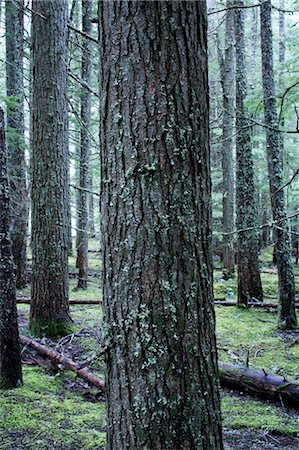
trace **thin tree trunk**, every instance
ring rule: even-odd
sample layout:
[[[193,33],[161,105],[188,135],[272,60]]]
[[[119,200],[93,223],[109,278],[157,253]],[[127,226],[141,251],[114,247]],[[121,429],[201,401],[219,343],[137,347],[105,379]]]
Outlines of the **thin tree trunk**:
[[[76,265],[79,269],[78,278],[78,288],[86,289],[88,276],[88,201],[89,195],[86,190],[89,188],[89,174],[90,152],[90,135],[91,109],[91,92],[83,87],[81,91],[81,131],[80,154],[80,180],[79,200],[77,242],[77,260]],[[82,65],[81,74],[83,82],[90,86],[91,83],[92,55],[92,42],[88,39],[84,39],[82,46]],[[90,36],[92,32],[92,0],[82,0],[82,31]]]
[[[258,8],[252,8],[251,15],[252,13],[251,35],[251,51],[250,78],[249,85],[250,89],[254,89],[256,86],[256,75],[257,69],[256,71],[257,63],[257,49],[258,27],[258,18],[259,20],[258,12]]]
[[[91,193],[90,192],[88,197],[89,199],[88,217],[89,219],[89,233],[90,237],[94,238],[95,236],[95,226],[94,207],[94,195]],[[92,193],[93,191],[93,175],[92,170],[90,167],[89,182],[89,188]]]
[[[42,1],[33,0],[32,7],[33,85],[33,112],[32,116],[33,128],[32,157],[32,301],[30,313],[30,329],[34,334],[47,336],[63,334],[69,332],[68,276],[68,134],[67,81],[67,0]]]
[[[0,388],[13,388],[22,384],[22,377],[21,360],[17,317],[16,298],[16,293],[12,247],[9,230],[11,221],[10,212],[9,185],[7,171],[7,155],[5,137],[4,112],[0,108]]]
[[[236,61],[236,130],[237,134],[236,143],[236,158],[237,162],[236,185],[237,225],[238,229],[257,226],[257,196],[254,181],[254,175],[251,138],[251,131],[246,109],[245,102],[247,91],[246,68],[245,64],[244,9],[236,9],[235,14]],[[259,268],[258,253],[258,240],[257,231],[254,227],[252,230],[238,234],[238,253],[237,257],[238,269],[238,303],[246,305],[253,298],[262,301],[263,295]],[[238,0],[238,5],[243,6],[244,0]]]
[[[26,246],[28,211],[28,202],[26,184],[25,153],[24,128],[24,102],[23,59],[24,17],[24,4],[23,0],[5,1],[6,11],[5,10],[6,23],[6,86],[7,96],[9,100],[7,118],[8,135],[7,137],[9,161],[8,167],[10,184],[12,209],[11,226],[12,247],[16,269],[16,284],[17,288],[21,289],[25,287],[27,283],[27,253]]]
[[[266,130],[266,137],[267,157],[272,211],[273,219],[279,223],[276,229],[276,243],[277,265],[279,280],[279,300],[280,306],[278,314],[278,323],[280,328],[287,329],[292,329],[297,327],[297,320],[294,306],[295,296],[295,291],[294,274],[291,256],[291,251],[290,236],[286,216],[283,185],[283,157],[279,140],[279,134],[277,130],[278,124],[276,104],[273,63],[273,49],[272,36],[271,13],[271,0],[266,0],[260,4],[261,20],[261,38],[262,66],[264,98],[264,107]]]
[[[233,136],[234,132],[234,123],[235,107],[234,96],[235,59],[234,24],[234,10],[227,10],[226,15],[225,50],[224,55],[222,55],[218,44],[219,59],[220,63],[221,81],[223,93],[223,97],[222,148],[222,162],[223,184],[223,233],[232,233],[223,235],[223,264],[227,277],[233,276],[234,270],[235,259],[234,248],[234,237],[232,232],[234,229],[234,164],[233,160],[234,142]],[[231,7],[235,0],[227,0],[227,7]]]
[[[101,191],[101,206],[103,265],[103,306],[107,345],[107,449],[194,449],[217,450],[223,448],[221,433],[212,291],[210,181],[208,115],[208,94],[205,2],[134,1],[108,2],[99,1],[101,122],[100,131],[102,172]]]

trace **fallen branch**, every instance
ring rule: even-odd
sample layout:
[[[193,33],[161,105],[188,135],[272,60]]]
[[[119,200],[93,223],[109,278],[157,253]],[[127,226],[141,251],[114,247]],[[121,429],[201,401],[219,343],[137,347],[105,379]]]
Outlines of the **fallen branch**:
[[[86,368],[80,368],[79,364],[57,352],[46,347],[46,346],[39,343],[23,335],[20,335],[20,343],[35,350],[42,355],[50,359],[57,365],[62,365],[66,369],[75,372],[77,376],[85,380],[89,384],[97,388],[103,392],[105,391],[105,384],[104,380],[98,377],[93,374]]]
[[[248,302],[248,307],[267,308],[276,308],[278,307],[278,303],[274,303],[254,302]],[[215,305],[228,306],[237,306],[237,302],[227,301],[217,301],[217,300],[213,302]],[[296,308],[299,308],[299,302],[296,302],[295,305]]]
[[[89,305],[87,304],[97,305],[102,303],[101,300],[97,299],[69,299],[69,304],[74,304],[76,305],[85,304]],[[20,304],[30,304],[31,300],[31,298],[29,297],[17,296],[17,303]]]
[[[277,269],[263,269],[259,272],[263,273],[272,274],[272,275],[276,275],[278,274]],[[294,275],[295,276],[299,276],[299,273],[295,272]]]
[[[241,367],[236,365],[219,362],[219,373],[221,386],[244,391],[250,394],[254,394],[262,398],[267,399],[277,400],[284,404],[294,407],[297,409],[299,408],[299,383],[295,380],[288,380],[283,377],[266,373],[264,370],[253,370],[245,367]]]

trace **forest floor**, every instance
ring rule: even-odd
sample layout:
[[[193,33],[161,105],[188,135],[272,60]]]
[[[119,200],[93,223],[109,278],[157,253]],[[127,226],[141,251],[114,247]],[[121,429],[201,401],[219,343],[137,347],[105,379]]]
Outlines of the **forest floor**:
[[[23,449],[38,450],[50,450],[105,449],[105,403],[102,395],[78,378],[71,372],[53,366],[52,363],[27,348],[23,348],[22,357],[24,363],[23,370],[24,385],[17,389],[0,393],[0,449],[19,450]],[[230,307],[216,306],[218,348],[220,360],[244,366],[248,362],[251,369],[264,369],[270,373],[284,375],[288,378],[299,379],[299,330],[288,332],[276,330],[276,310],[253,309],[247,310]],[[271,449],[292,450],[299,449],[299,412],[282,404],[268,401],[262,401],[244,394],[221,389],[225,450],[256,450]],[[71,305],[71,313],[73,321],[73,334],[64,338],[52,340],[43,338],[39,341],[86,366],[95,374],[103,377],[104,365],[100,350],[99,334],[101,323],[101,308],[97,305]],[[214,274],[215,297],[224,297],[229,300],[236,298],[236,279],[224,281],[221,273],[218,269]],[[88,291],[76,291],[76,279],[70,278],[70,298],[100,298],[99,278],[91,276]],[[273,273],[263,273],[263,287],[266,295],[273,296],[277,293],[277,275]],[[29,305],[18,305],[21,333],[29,335],[28,325]],[[95,252],[90,254],[90,271],[92,275],[100,272],[100,255]],[[75,271],[73,258],[70,258],[70,271]],[[265,252],[263,264],[268,265],[269,256]],[[299,277],[296,275],[297,297],[299,296]],[[22,291],[23,295],[29,295],[29,289]],[[299,276],[299,267],[295,267],[296,272]]]

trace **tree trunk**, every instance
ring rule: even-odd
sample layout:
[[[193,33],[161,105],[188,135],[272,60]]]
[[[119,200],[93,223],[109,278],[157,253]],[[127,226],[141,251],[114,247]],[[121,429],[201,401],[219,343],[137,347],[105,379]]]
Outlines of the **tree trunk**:
[[[259,33],[258,30],[258,21],[259,17],[258,12],[258,8],[252,8],[251,15],[252,19],[251,30],[251,39],[250,46],[251,44],[250,67],[250,75],[249,88],[253,90],[256,86],[257,58],[257,41]]]
[[[208,94],[205,2],[123,1],[119,2],[99,2],[101,122],[100,134],[102,171],[101,192],[101,205],[103,264],[103,307],[107,346],[107,449],[194,449],[217,450],[223,448],[220,419],[212,287],[210,181],[208,115]]]
[[[16,284],[17,288],[21,289],[25,287],[27,283],[27,258],[26,243],[28,212],[28,202],[26,184],[25,153],[24,128],[24,95],[23,72],[23,49],[24,27],[24,4],[23,0],[5,1],[6,11],[5,10],[6,23],[6,90],[8,99],[7,126],[8,130],[7,137],[9,161],[8,159],[8,165],[11,195],[12,211],[10,230],[11,230],[12,248],[16,270]]]
[[[236,158],[237,162],[236,183],[237,229],[252,227],[257,227],[257,196],[254,183],[254,179],[250,124],[247,115],[245,104],[247,87],[245,57],[244,18],[244,9],[236,9],[235,14],[236,61],[236,131],[237,135],[236,142]],[[262,301],[263,295],[259,268],[258,253],[258,248],[259,244],[256,228],[249,231],[238,233],[238,253],[237,257],[238,269],[238,302],[246,305],[249,300],[253,298]],[[244,6],[244,0],[239,0],[237,5]]]
[[[89,236],[92,238],[96,237],[95,236],[95,226],[94,207],[94,194],[92,194],[93,190],[93,175],[92,170],[90,167],[89,182],[89,188],[91,192],[92,193],[89,193],[88,215],[89,224],[88,229],[89,227]]]
[[[279,280],[279,299],[280,307],[278,313],[278,318],[279,328],[288,329],[292,329],[297,327],[297,320],[294,306],[295,296],[295,292],[294,273],[292,263],[290,237],[286,217],[283,184],[283,157],[279,140],[279,134],[277,130],[278,124],[277,116],[273,64],[273,51],[271,17],[271,1],[267,0],[260,4],[261,18],[261,40],[262,62],[263,85],[264,95],[264,107],[266,130],[266,138],[267,156],[272,212],[273,218],[277,222],[276,233],[276,243],[277,265]]]
[[[22,384],[22,375],[18,328],[16,301],[16,294],[12,248],[9,229],[11,220],[10,213],[9,185],[7,171],[7,156],[5,138],[4,114],[2,109],[0,109],[0,388],[13,388]]]
[[[88,276],[88,201],[89,195],[87,191],[89,184],[90,142],[91,103],[91,92],[83,87],[81,90],[81,127],[80,158],[80,184],[78,209],[77,252],[77,261],[76,265],[79,270],[78,279],[78,288],[86,289]],[[82,61],[81,74],[83,82],[90,86],[91,83],[92,55],[92,42],[88,39],[84,39],[82,46]],[[82,0],[82,31],[88,35],[92,34],[92,0]]]
[[[68,299],[68,151],[67,64],[67,0],[38,1],[34,0],[32,4],[33,86],[33,110],[32,119],[33,123],[32,162],[32,299],[30,314],[30,327],[32,332],[37,335],[57,335],[67,333],[70,319]]]
[[[226,15],[225,52],[223,56],[219,53],[221,80],[223,95],[223,107],[222,138],[222,161],[223,183],[223,232],[228,234],[223,234],[223,265],[228,277],[232,276],[234,272],[235,255],[234,254],[234,237],[233,233],[234,227],[234,164],[233,159],[234,141],[233,137],[235,108],[234,95],[235,59],[234,24],[234,10],[227,10]],[[227,0],[227,7],[232,6],[234,0]]]

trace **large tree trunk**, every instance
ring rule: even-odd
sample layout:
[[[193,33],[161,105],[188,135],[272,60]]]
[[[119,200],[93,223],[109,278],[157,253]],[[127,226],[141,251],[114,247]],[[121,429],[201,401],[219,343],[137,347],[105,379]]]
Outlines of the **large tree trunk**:
[[[9,175],[12,207],[11,226],[12,247],[16,269],[16,286],[21,289],[25,287],[27,283],[27,261],[26,242],[28,211],[28,203],[26,185],[25,154],[24,129],[24,98],[23,65],[24,11],[24,4],[23,0],[5,1],[6,11],[5,10],[6,23],[6,86],[7,96],[9,100],[7,118],[8,135]]]
[[[12,388],[22,384],[21,357],[20,352],[18,328],[16,302],[16,294],[12,248],[9,231],[11,218],[10,211],[9,186],[7,172],[7,156],[5,140],[4,112],[0,108],[0,388]]]
[[[103,307],[107,346],[107,411],[108,449],[197,449],[214,450],[223,449],[220,420],[212,286],[210,184],[208,117],[208,94],[205,2],[124,1],[120,2],[99,2],[101,122],[100,136],[102,169],[101,202],[103,265]]]
[[[234,149],[234,141],[233,137],[235,108],[234,95],[235,59],[234,24],[234,10],[227,10],[226,15],[225,50],[224,55],[219,54],[222,90],[223,90],[223,98],[222,147],[222,161],[223,183],[223,233],[223,265],[227,275],[232,276],[234,272],[235,259],[234,248],[234,234],[233,236],[234,225],[234,157],[233,153]],[[227,7],[232,6],[234,0],[227,0]]]
[[[235,14],[236,61],[236,131],[237,135],[236,142],[236,158],[237,162],[236,185],[237,229],[245,229],[249,227],[257,227],[257,196],[254,183],[253,162],[252,152],[250,123],[247,117],[247,112],[245,107],[245,103],[247,87],[245,57],[245,44],[244,9],[236,9]],[[258,253],[258,249],[259,245],[257,233],[257,229],[254,228],[249,231],[238,233],[238,253],[237,257],[238,269],[238,303],[246,304],[253,298],[262,300],[263,295],[259,268]],[[244,6],[244,0],[238,0],[238,5]]]
[[[68,215],[67,211],[68,201],[68,140],[67,77],[67,0],[38,1],[34,0],[32,6],[33,84],[33,112],[32,117],[33,125],[32,160],[32,299],[30,314],[30,327],[32,332],[38,335],[52,335],[63,334],[68,331],[69,314],[68,295]]]
[[[88,267],[88,203],[89,195],[87,191],[89,187],[90,139],[91,105],[91,92],[87,89],[83,87],[81,90],[81,127],[80,158],[80,184],[78,208],[77,253],[77,261],[76,265],[79,269],[78,280],[78,288],[87,289]],[[92,42],[88,39],[84,39],[82,46],[82,61],[81,74],[83,82],[89,85],[91,84],[92,54]],[[82,0],[82,31],[88,35],[92,34],[92,0]]]
[[[294,272],[292,267],[290,236],[286,216],[283,185],[283,156],[279,139],[278,124],[276,106],[275,88],[273,66],[273,51],[271,17],[271,0],[266,0],[260,4],[261,18],[261,39],[262,61],[263,84],[264,96],[264,107],[266,130],[266,135],[267,157],[272,211],[273,219],[277,221],[276,236],[276,249],[277,265],[279,280],[279,300],[280,306],[278,314],[279,327],[285,329],[292,329],[297,327],[297,320],[294,306],[295,294]]]

